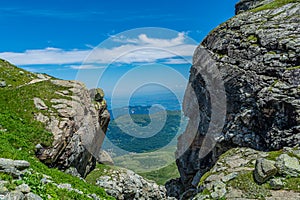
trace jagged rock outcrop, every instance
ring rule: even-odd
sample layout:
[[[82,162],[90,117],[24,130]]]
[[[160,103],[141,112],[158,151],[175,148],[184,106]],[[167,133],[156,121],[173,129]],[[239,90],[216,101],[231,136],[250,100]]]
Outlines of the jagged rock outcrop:
[[[177,157],[177,164],[181,176],[177,183],[182,189],[183,199],[188,198],[196,189],[201,176],[211,168],[221,154],[232,147],[240,146],[265,151],[281,149],[285,146],[293,146],[300,143],[300,66],[300,29],[299,22],[300,3],[295,1],[286,1],[285,4],[276,2],[263,7],[257,7],[269,1],[254,1],[244,0],[237,4],[237,15],[212,31],[195,51],[189,82],[186,92],[183,109],[185,113],[190,119],[189,123],[185,132],[178,140]],[[248,9],[256,7],[254,11]]]
[[[100,127],[101,114],[106,111],[107,113],[106,106],[100,110],[97,110],[90,97],[90,93],[82,83],[75,81],[51,80],[53,84],[61,86],[65,88],[64,90],[56,92],[59,98],[49,100],[52,104],[47,106],[42,100],[44,99],[34,98],[35,107],[41,111],[36,114],[36,119],[46,125],[46,129],[53,134],[54,139],[52,147],[42,147],[41,145],[37,145],[37,157],[43,162],[52,167],[56,167],[62,170],[72,171],[73,176],[79,173],[83,178],[96,166],[96,158],[99,154],[100,150],[105,134],[102,130],[102,127],[107,127],[109,122],[109,118]]]

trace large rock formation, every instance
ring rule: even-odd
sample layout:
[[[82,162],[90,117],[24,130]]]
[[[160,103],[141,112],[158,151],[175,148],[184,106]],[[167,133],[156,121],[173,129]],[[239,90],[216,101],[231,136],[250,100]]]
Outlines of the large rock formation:
[[[184,112],[190,119],[187,129],[183,135],[179,138],[177,152],[177,164],[181,177],[177,181],[178,188],[185,199],[193,194],[202,175],[211,168],[220,154],[233,147],[240,146],[266,151],[279,149],[285,146],[293,146],[300,143],[300,77],[300,27],[299,12],[300,5],[299,1],[272,2],[262,7],[257,6],[270,1],[255,1],[243,0],[236,6],[238,15],[222,24],[210,33],[196,50],[194,56],[193,64],[184,103]],[[174,180],[167,188],[174,187]]]
[[[56,167],[62,170],[66,170],[74,175],[79,175],[84,177],[96,166],[96,157],[98,157],[105,134],[102,130],[102,126],[106,128],[109,122],[109,115],[105,122],[100,125],[103,120],[101,117],[103,112],[108,113],[106,107],[97,110],[90,97],[90,93],[82,83],[75,81],[51,80],[52,83],[67,88],[64,90],[55,92],[61,97],[59,98],[50,100],[51,106],[46,106],[42,99],[34,98],[35,106],[42,112],[36,113],[36,119],[46,125],[46,129],[52,133],[54,137],[53,146],[45,148],[40,145],[37,145],[38,150],[37,155],[40,160],[51,167]]]

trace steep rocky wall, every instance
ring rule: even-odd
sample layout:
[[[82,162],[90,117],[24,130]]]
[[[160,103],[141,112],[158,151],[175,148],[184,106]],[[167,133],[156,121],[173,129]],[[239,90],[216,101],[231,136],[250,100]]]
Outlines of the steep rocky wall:
[[[36,106],[42,112],[36,113],[36,119],[46,125],[46,129],[52,133],[55,138],[51,147],[43,147],[37,144],[37,157],[43,162],[52,167],[56,167],[64,171],[80,176],[84,177],[96,166],[96,159],[100,152],[100,150],[105,134],[100,127],[101,115],[92,102],[89,92],[82,83],[74,81],[52,80],[51,83],[68,88],[65,90],[55,92],[61,96],[61,98],[49,100],[52,104],[51,107],[47,107],[43,101],[43,99],[35,98],[34,101]],[[103,126],[107,127],[109,120],[109,118]],[[103,112],[107,112],[106,107],[100,111]]]
[[[300,58],[300,37],[299,14],[300,3],[295,1],[276,8],[275,3],[273,9],[262,9],[258,11],[243,11],[259,6],[262,1],[242,1],[236,6],[238,15],[222,24],[210,33],[196,50],[194,56],[194,61],[191,71],[189,83],[185,98],[184,112],[190,119],[188,127],[184,134],[179,138],[177,152],[177,164],[181,177],[176,181],[178,192],[174,196],[181,194],[184,200],[193,194],[202,175],[213,165],[220,154],[233,147],[240,146],[266,151],[280,149],[286,146],[293,146],[300,143]],[[213,104],[218,107],[218,101],[222,101],[222,92],[218,94],[221,98],[213,96],[217,93],[207,86],[218,81],[218,75],[222,78],[226,94],[226,111],[223,119],[223,111],[217,109],[213,110]],[[218,133],[218,128],[209,129],[214,116],[219,114],[219,121],[212,126],[216,126],[224,119],[222,128]],[[174,180],[167,188],[173,188],[174,194]],[[201,154],[202,148],[206,148],[205,154]],[[190,147],[186,150],[184,146],[191,143]],[[207,143],[207,136],[211,142]],[[217,68],[218,74],[214,73]]]

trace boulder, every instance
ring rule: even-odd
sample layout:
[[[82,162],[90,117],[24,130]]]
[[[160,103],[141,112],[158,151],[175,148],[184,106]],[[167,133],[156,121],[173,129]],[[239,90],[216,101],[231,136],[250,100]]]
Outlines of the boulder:
[[[275,175],[276,175],[278,170],[277,169],[275,166],[275,163],[276,162],[265,159],[260,159],[256,160],[254,175],[255,180],[259,183],[264,183]]]
[[[285,175],[289,176],[296,177],[300,175],[300,166],[299,161],[298,159],[294,157],[290,157],[290,156],[286,154],[281,154],[277,159],[275,165],[278,169],[279,173]]]
[[[51,167],[56,167],[62,171],[66,171],[70,168],[75,168],[76,172],[72,170],[72,174],[80,174],[83,178],[92,170],[93,170],[96,164],[96,158],[99,154],[102,143],[105,136],[102,126],[107,127],[109,120],[106,120],[105,123],[100,124],[101,114],[106,111],[106,107],[101,110],[101,112],[95,107],[88,91],[84,84],[76,81],[52,80],[51,83],[65,88],[56,92],[61,98],[50,99],[51,107],[47,108],[44,102],[44,99],[35,98],[34,101],[37,108],[41,110],[47,110],[48,114],[40,112],[35,114],[35,119],[45,124],[47,130],[53,134],[54,138],[53,144],[49,147],[42,147],[39,144],[36,153],[37,157],[46,164]],[[42,81],[44,75],[40,76]]]
[[[284,187],[284,183],[283,183],[281,178],[274,178],[270,180],[270,184],[269,182],[271,188],[275,190],[278,190],[283,188]]]
[[[34,100],[34,104],[37,109],[42,110],[47,110],[48,108],[43,101],[39,98],[36,97],[32,100]]]
[[[22,192],[18,191],[13,191],[9,193],[4,197],[4,200],[24,200],[25,198],[25,196]]]
[[[33,193],[29,193],[25,195],[25,200],[42,200],[42,198],[38,195]]]
[[[114,165],[114,162],[110,155],[104,150],[100,150],[100,152],[97,158],[97,162],[101,164],[112,165]]]
[[[14,189],[17,191],[19,191],[25,194],[29,193],[31,189],[27,184],[22,184],[18,186]]]
[[[23,174],[25,173],[27,168],[29,168],[30,164],[29,162],[22,160],[14,160],[2,158],[0,158],[0,172],[11,174],[14,178],[18,178]]]

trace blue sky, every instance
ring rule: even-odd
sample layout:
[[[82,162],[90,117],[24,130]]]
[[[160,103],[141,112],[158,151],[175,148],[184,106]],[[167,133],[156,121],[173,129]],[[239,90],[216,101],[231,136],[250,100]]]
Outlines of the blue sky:
[[[180,86],[173,77],[169,70],[157,70],[161,64],[174,70],[187,79],[192,55],[195,48],[208,33],[219,24],[225,21],[234,15],[234,6],[237,0],[220,1],[212,1],[190,0],[185,1],[173,0],[148,1],[136,0],[120,1],[112,0],[108,1],[100,0],[54,0],[50,1],[32,0],[23,1],[7,0],[1,2],[0,15],[1,30],[0,35],[0,58],[6,59],[20,67],[36,72],[43,72],[64,79],[80,80],[86,83],[88,87],[102,86],[111,96],[119,80],[134,68],[144,66],[146,70],[141,70],[138,78],[134,72],[132,76],[143,80],[150,76],[156,77],[159,72],[162,76],[162,80],[169,79],[175,85],[169,89],[184,91],[184,83]],[[123,85],[123,94],[128,93],[127,87]],[[144,27],[157,27],[148,29]],[[118,89],[121,95],[122,90]]]

